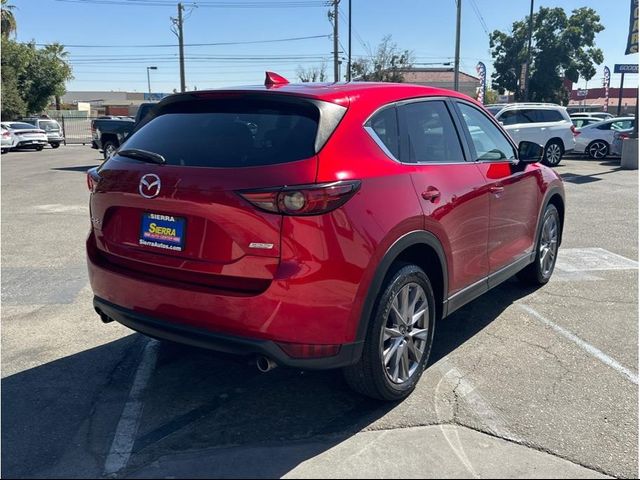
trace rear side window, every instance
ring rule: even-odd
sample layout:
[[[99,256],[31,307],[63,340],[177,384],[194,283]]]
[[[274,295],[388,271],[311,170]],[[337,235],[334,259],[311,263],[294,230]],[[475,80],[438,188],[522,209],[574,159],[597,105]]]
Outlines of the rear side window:
[[[168,165],[200,167],[247,167],[280,164],[308,158],[314,155],[320,117],[319,108],[312,103],[266,99],[231,98],[227,99],[186,101],[167,105],[152,119],[125,141],[126,148],[136,148],[158,153],[164,157]]]
[[[555,110],[549,110],[543,109],[545,110],[538,110],[537,112],[538,122],[547,123],[563,121],[564,119],[562,115],[559,111]]]
[[[539,121],[536,114],[536,110],[528,109],[518,109],[514,110],[510,110],[506,111],[501,115],[499,119],[505,126],[508,125],[534,123]]]
[[[457,132],[445,103],[441,101],[427,101],[406,104],[400,107],[399,111],[403,119],[402,137],[403,145],[407,145],[407,151],[403,151],[403,161],[410,163],[451,162],[461,162],[465,161]]]
[[[369,131],[372,134],[380,140],[384,146],[393,157],[399,158],[399,140],[398,129],[397,112],[395,107],[389,107],[377,113],[367,122],[365,126]]]
[[[9,128],[14,129],[33,129],[34,125],[28,123],[20,122],[12,122],[8,124]]]

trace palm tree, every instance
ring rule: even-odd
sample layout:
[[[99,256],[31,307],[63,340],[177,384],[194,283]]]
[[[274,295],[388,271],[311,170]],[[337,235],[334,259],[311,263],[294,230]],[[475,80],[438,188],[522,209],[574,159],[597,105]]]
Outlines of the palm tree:
[[[1,16],[0,20],[1,32],[2,37],[7,38],[12,34],[15,34],[17,27],[17,23],[13,11],[16,6],[8,4],[8,0],[1,0]]]
[[[45,52],[52,55],[55,58],[64,62],[68,59],[68,53],[65,48],[62,44],[56,42],[45,46],[44,49]],[[58,91],[55,95],[56,110],[61,110],[61,101],[60,94]]]

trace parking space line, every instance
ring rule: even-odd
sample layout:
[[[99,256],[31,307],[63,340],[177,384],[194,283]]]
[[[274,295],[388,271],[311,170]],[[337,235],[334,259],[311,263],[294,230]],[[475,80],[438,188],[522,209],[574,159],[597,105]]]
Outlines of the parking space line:
[[[621,365],[620,363],[597,348],[586,342],[571,332],[548,319],[529,306],[522,304],[517,304],[520,308],[545,325],[549,327],[566,338],[574,343],[582,349],[603,363],[612,368],[638,386],[638,374]]]
[[[143,394],[155,368],[160,341],[150,339],[146,344],[131,387],[128,397],[117,426],[113,441],[104,465],[104,476],[111,476],[123,469],[127,465],[133,449],[143,409]]]

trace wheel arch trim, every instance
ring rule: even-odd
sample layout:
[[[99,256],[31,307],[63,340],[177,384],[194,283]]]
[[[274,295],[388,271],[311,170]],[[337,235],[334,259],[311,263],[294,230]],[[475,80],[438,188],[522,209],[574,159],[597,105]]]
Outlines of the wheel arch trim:
[[[364,341],[375,303],[377,299],[386,277],[392,265],[404,251],[413,246],[421,244],[434,250],[440,262],[440,265],[443,276],[442,280],[443,296],[443,312],[446,312],[446,304],[448,296],[448,268],[444,249],[439,239],[433,233],[423,230],[416,230],[405,234],[394,242],[387,250],[378,264],[372,279],[369,283],[356,332],[356,337],[355,341]]]

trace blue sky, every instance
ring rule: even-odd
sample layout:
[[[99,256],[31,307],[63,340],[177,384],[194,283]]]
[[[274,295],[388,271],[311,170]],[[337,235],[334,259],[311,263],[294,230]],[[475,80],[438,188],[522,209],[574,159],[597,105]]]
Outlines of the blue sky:
[[[179,87],[177,47],[154,48],[150,47],[123,48],[116,46],[135,45],[178,44],[171,30],[170,17],[177,14],[176,6],[126,5],[101,4],[99,0],[10,0],[17,7],[18,41],[34,40],[38,43],[60,42],[66,45],[116,45],[109,48],[68,47],[76,78],[67,85],[67,90],[112,90],[147,91],[146,66],[155,65],[159,69],[151,72],[152,91],[169,92]],[[203,6],[188,11],[185,27],[185,43],[243,42],[324,35],[324,38],[256,44],[186,47],[186,76],[188,89],[214,88],[229,85],[261,83],[268,68],[294,80],[299,64],[306,67],[320,64],[325,57],[329,79],[333,78],[331,26],[327,16],[328,7],[282,8],[212,8]],[[400,48],[413,50],[418,64],[453,62],[455,25],[455,0],[353,0],[353,56],[366,55],[365,44],[374,48],[384,35],[390,34]],[[508,30],[512,23],[528,14],[530,0],[463,0],[461,50],[461,69],[475,75],[475,65],[481,59],[492,72],[487,30]],[[597,10],[606,29],[597,36],[597,45],[604,50],[605,60],[588,86],[601,85],[602,66],[637,62],[637,55],[624,55],[629,13],[629,0],[535,0],[535,6],[563,6],[567,12],[586,5]],[[348,0],[341,0],[341,41],[346,53]],[[637,75],[624,80],[627,86],[637,85]],[[613,75],[612,86],[619,85],[618,75]],[[322,3],[317,0],[302,0],[315,5]],[[279,57],[266,60],[259,56]],[[143,3],[155,0],[134,0]],[[254,0],[270,4],[269,0]],[[129,0],[115,0],[124,4]]]

